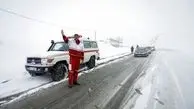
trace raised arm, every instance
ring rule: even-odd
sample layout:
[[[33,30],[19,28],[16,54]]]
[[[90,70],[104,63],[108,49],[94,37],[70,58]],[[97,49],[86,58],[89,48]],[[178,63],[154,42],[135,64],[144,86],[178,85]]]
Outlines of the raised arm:
[[[75,38],[73,37],[68,37],[65,35],[63,30],[61,30],[61,32],[63,39],[65,43],[68,43],[70,38]]]
[[[69,40],[67,36],[65,35],[63,30],[61,30],[61,32],[63,39],[65,43],[68,43]]]

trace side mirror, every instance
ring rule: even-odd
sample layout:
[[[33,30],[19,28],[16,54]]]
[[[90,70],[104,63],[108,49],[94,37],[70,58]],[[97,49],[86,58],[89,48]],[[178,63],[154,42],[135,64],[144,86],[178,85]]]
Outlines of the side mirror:
[[[51,44],[54,44],[54,40],[51,40]]]

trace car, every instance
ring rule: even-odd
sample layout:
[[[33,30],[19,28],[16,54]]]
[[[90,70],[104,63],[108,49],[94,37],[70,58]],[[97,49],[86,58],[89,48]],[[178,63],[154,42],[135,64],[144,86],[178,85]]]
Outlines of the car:
[[[69,58],[69,51],[68,53],[69,48],[68,44],[62,41],[56,42],[55,43],[52,39],[51,44],[51,45],[47,51],[39,56],[33,56],[27,57],[26,63],[25,67],[31,76],[42,75],[48,73],[50,73],[53,81],[59,81],[67,77],[68,72]],[[96,41],[92,41],[87,39],[88,40],[83,40],[84,50],[84,59],[82,65],[86,66],[90,69],[94,67],[97,59],[100,59],[99,54],[99,49]]]
[[[150,46],[146,47],[148,50],[152,52],[153,51],[155,51],[155,47],[153,46]]]
[[[150,55],[152,52],[152,47],[145,47],[145,49]]]
[[[145,57],[149,56],[150,52],[146,47],[139,47],[135,50],[134,55],[134,57]]]

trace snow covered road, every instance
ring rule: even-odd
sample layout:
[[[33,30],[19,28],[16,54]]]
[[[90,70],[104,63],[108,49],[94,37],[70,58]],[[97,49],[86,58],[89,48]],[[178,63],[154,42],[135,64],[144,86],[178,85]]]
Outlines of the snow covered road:
[[[123,90],[122,85],[128,87],[130,87],[139,74],[141,74],[148,66],[149,61],[152,56],[150,56],[147,58],[135,58],[132,56],[125,56],[125,57],[115,61],[108,63],[110,64],[100,66],[90,71],[90,73],[85,73],[80,76],[79,80],[82,85],[69,89],[66,82],[62,82],[56,85],[46,89],[41,90],[37,92],[9,103],[7,108],[10,109],[14,107],[21,108],[29,108],[33,109],[40,108],[70,108],[75,109],[79,108],[86,109],[95,109],[98,107],[104,107],[104,108],[110,104],[110,99],[114,99],[113,95],[117,94],[118,89],[120,91],[119,92]],[[124,79],[129,76],[126,80]]]
[[[193,103],[194,99],[193,92],[194,91],[193,84],[194,76],[192,72],[194,71],[193,66],[194,62],[193,58],[179,52],[175,50],[159,49],[147,58],[135,58],[130,56],[126,56],[115,61],[113,61],[108,64],[101,65],[96,68],[92,70],[81,73],[80,81],[83,85],[75,87],[72,89],[67,89],[67,82],[61,82],[41,90],[34,92],[8,103],[7,105],[3,105],[11,109],[14,107],[18,106],[18,108],[63,108],[76,109],[82,108],[87,109],[96,109],[100,108],[109,109],[115,107],[119,109],[129,109],[127,108],[136,109],[142,108],[149,109],[193,109],[194,107]],[[36,103],[33,101],[38,101]],[[2,103],[5,101],[1,101]]]
[[[137,80],[134,85],[125,92],[127,93],[124,98],[119,109],[173,109],[194,109],[194,96],[193,94],[194,90],[193,85],[194,79],[194,75],[193,73],[194,69],[193,64],[194,66],[194,58],[188,55],[184,54],[179,51],[170,49],[158,49],[155,55],[155,57],[151,63],[149,68],[145,73],[144,75],[137,79]]]

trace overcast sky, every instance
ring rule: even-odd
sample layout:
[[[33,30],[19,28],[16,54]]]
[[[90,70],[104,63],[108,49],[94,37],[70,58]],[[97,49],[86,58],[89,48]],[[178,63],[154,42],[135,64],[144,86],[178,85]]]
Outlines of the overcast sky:
[[[0,69],[3,69],[8,72],[8,66],[11,60],[15,64],[19,62],[24,63],[26,56],[35,52],[40,52],[47,49],[51,39],[61,40],[60,30],[62,27],[67,35],[71,35],[75,33],[81,34],[85,37],[94,38],[94,31],[97,31],[97,39],[101,39],[109,37],[115,37],[120,36],[124,38],[124,41],[130,45],[141,44],[146,44],[157,35],[160,36],[157,45],[161,47],[178,48],[182,50],[193,47],[194,35],[193,29],[194,29],[194,0],[0,0],[0,8],[6,9],[23,15],[49,23],[49,24],[42,23],[26,19],[0,11],[0,52],[1,50],[0,59]],[[192,52],[194,49],[187,49],[187,51]],[[8,56],[10,60],[7,61]],[[19,67],[16,65],[15,69]],[[19,66],[22,68],[25,66]]]
[[[193,4],[193,0],[32,0],[0,0],[0,7],[6,9],[37,19],[53,23],[59,25],[64,26],[63,30],[64,29],[67,34],[73,34],[74,32],[78,32],[90,37],[94,36],[94,30],[97,30],[97,38],[106,37],[114,37],[118,36],[127,37],[128,41],[132,43],[134,39],[135,40],[146,42],[158,34],[171,34],[178,35],[187,33],[188,31],[191,32],[193,25],[193,20],[192,22],[194,11]],[[23,34],[30,33],[30,34],[34,33],[38,37],[43,37],[43,35],[48,35],[51,37],[59,37],[60,32],[55,33],[60,30],[60,27],[56,27],[55,31],[52,27],[54,26],[44,25],[40,25],[37,21],[37,23],[13,16],[3,12],[0,12],[1,20],[0,32],[1,38],[6,33],[7,29],[13,33],[18,29],[23,31]],[[5,31],[3,35],[1,31]],[[24,37],[30,37],[30,35]],[[6,25],[7,28],[3,27]]]

